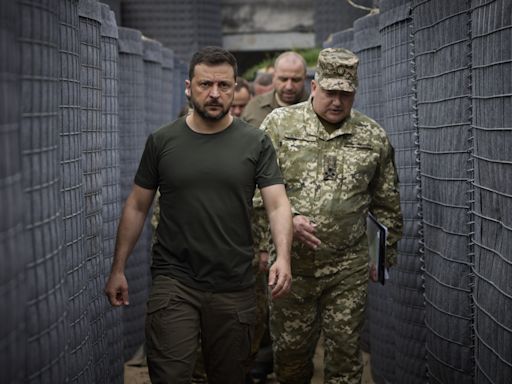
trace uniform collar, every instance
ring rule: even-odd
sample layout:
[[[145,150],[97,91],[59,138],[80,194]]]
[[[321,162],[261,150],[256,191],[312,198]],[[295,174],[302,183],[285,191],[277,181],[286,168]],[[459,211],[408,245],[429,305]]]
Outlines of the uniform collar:
[[[276,92],[277,91],[273,90],[268,92],[261,95],[260,98],[260,106],[262,107],[269,106],[273,109],[275,109],[281,107],[277,101],[277,97]],[[309,96],[305,88],[298,103],[308,100]]]

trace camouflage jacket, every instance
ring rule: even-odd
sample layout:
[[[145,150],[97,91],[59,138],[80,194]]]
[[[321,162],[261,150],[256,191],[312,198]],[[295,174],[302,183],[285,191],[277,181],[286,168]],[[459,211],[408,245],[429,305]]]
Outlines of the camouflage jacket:
[[[389,263],[394,264],[396,257],[396,244],[401,235],[402,223],[397,173],[394,161],[394,151],[383,128],[370,118],[353,109],[351,114],[339,128],[330,134],[326,130],[314,112],[310,100],[293,106],[277,109],[267,116],[260,127],[271,137],[277,152],[279,162],[286,184],[286,190],[295,214],[304,215],[317,224],[316,235],[322,242],[322,247],[341,252],[367,243],[366,236],[366,218],[369,210],[389,229],[387,254]],[[294,254],[302,246],[294,241]]]

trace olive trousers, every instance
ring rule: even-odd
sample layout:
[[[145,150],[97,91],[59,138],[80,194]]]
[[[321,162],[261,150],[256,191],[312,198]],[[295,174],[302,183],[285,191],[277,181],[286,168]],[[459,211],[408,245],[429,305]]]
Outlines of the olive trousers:
[[[200,338],[206,372],[209,384],[243,384],[249,367],[252,341],[256,319],[255,287],[233,292],[210,292],[197,290],[187,286],[170,277],[158,276],[154,279],[148,301],[145,331],[149,374],[152,383],[190,384]]]

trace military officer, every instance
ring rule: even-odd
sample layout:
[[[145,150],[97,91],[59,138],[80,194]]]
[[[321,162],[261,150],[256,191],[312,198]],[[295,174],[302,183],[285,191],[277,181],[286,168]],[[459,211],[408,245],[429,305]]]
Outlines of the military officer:
[[[352,108],[357,86],[358,57],[347,49],[329,48],[320,51],[315,77],[311,84],[311,97],[309,101],[271,111],[260,127],[269,134],[276,148],[280,165],[293,211],[294,239],[292,251],[292,271],[294,279],[290,294],[284,300],[271,302],[271,333],[273,341],[275,370],[279,382],[285,384],[309,383],[313,373],[312,359],[319,336],[323,332],[325,349],[324,370],[325,383],[360,383],[362,368],[359,334],[363,324],[369,274],[368,265],[368,244],[366,234],[366,218],[369,210],[388,228],[387,251],[388,262],[391,266],[396,258],[396,244],[401,235],[402,219],[393,149],[383,128],[372,119]]]

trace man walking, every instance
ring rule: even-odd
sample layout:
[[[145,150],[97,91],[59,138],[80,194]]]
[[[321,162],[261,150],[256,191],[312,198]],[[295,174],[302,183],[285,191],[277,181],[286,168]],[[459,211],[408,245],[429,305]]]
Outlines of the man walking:
[[[384,130],[375,121],[352,108],[357,86],[358,57],[348,50],[329,48],[320,52],[315,77],[311,85],[311,100],[288,107],[276,109],[267,116],[260,127],[273,139],[293,211],[294,241],[292,247],[292,269],[294,284],[290,293],[285,299],[271,302],[271,329],[277,378],[281,384],[309,383],[313,373],[312,359],[320,333],[323,332],[325,353],[324,383],[360,383],[362,368],[359,334],[363,324],[369,274],[368,265],[368,244],[366,234],[366,218],[369,211],[388,228],[387,255],[389,266],[394,263],[396,256],[396,244],[401,234],[402,221],[393,149]]]
[[[105,290],[111,304],[117,306],[128,304],[128,286],[124,273],[126,261],[139,236],[156,190],[160,190],[160,219],[153,248],[152,273],[153,281],[147,307],[146,338],[149,374],[153,383],[189,383],[200,337],[209,383],[243,383],[248,366],[255,315],[254,280],[251,264],[253,256],[253,241],[251,235],[251,203],[255,187],[259,187],[268,215],[277,252],[277,261],[269,271],[269,284],[273,287],[271,294],[275,300],[287,293],[291,286],[290,257],[289,251],[292,233],[291,212],[271,142],[264,133],[231,116],[229,112],[233,97],[237,68],[236,59],[228,52],[218,47],[206,47],[195,53],[190,63],[186,92],[194,108],[189,115],[159,129],[148,137],[133,188],[125,203],[119,225],[113,265]]]

